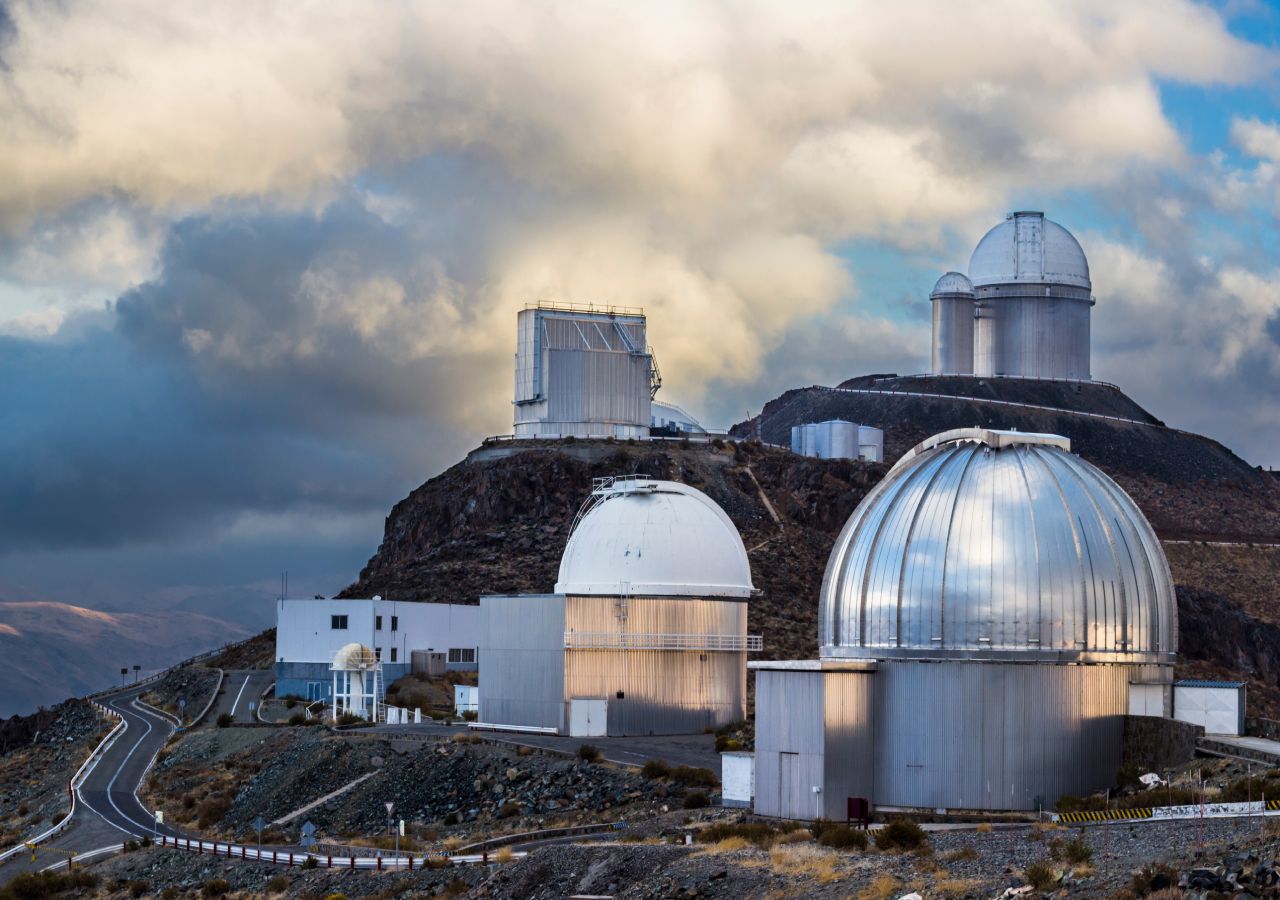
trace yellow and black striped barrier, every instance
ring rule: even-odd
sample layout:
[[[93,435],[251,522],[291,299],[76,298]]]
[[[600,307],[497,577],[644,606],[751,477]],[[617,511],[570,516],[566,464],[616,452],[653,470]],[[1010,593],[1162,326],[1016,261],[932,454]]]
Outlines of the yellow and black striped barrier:
[[[1280,810],[1280,799],[1274,799],[1266,801],[1266,809],[1271,810]]]
[[[1062,813],[1058,814],[1058,821],[1065,823],[1094,822],[1116,820],[1143,819],[1152,818],[1152,808],[1133,808],[1131,809],[1117,809]]]

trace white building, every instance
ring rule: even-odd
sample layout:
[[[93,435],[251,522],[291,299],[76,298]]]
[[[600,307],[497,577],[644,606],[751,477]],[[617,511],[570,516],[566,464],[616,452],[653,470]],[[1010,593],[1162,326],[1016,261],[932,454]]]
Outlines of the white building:
[[[760,649],[760,637],[747,635],[747,601],[753,591],[749,561],[740,536],[725,512],[703,493],[680,483],[635,476],[598,481],[574,528],[563,555],[554,594],[481,597],[483,667],[479,685],[479,719],[483,722],[521,727],[546,728],[579,736],[695,733],[746,718],[746,652]]]
[[[374,599],[289,599],[277,601],[277,626],[275,659],[276,695],[333,701],[333,661],[347,645],[360,644],[371,648],[381,667],[380,690],[411,671],[412,651],[447,652],[448,668],[474,671],[478,668],[479,606]]]
[[[883,462],[883,451],[884,435],[882,430],[871,426],[855,424],[844,420],[830,420],[824,422],[796,425],[791,428],[791,450],[796,454],[824,459],[860,459],[873,462]]]
[[[516,438],[648,438],[651,420],[651,401],[661,382],[647,339],[645,315],[639,310],[562,305],[540,305],[518,313],[515,363],[514,434]]]

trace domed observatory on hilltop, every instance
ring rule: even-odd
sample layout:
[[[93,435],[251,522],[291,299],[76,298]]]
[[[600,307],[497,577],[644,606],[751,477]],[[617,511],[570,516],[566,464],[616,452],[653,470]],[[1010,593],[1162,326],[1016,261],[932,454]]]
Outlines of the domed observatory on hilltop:
[[[760,637],[747,635],[747,600],[754,591],[747,554],[737,530],[723,510],[702,492],[682,484],[639,476],[598,479],[579,514],[563,554],[554,594],[481,597],[481,671],[478,714],[481,722],[511,727],[548,729],[581,736],[693,733],[746,718],[746,652],[760,649]]]
[[[1080,245],[1067,229],[1045,217],[1043,211],[1013,211],[979,241],[970,258],[968,275],[950,271],[939,280],[930,297],[933,307],[933,373],[938,374],[972,374],[984,377],[1018,377],[1090,381],[1090,315],[1094,302],[1088,262]]]
[[[1176,602],[1169,568],[1157,538],[1135,503],[1107,476],[1071,452],[1065,437],[972,428],[938,434],[907,453],[853,513],[832,549],[819,598],[819,660],[752,663],[756,672],[756,812],[796,818],[844,818],[848,798],[866,798],[880,807],[962,810],[1032,810],[1112,784],[1121,762],[1123,725],[1132,685],[1164,697],[1166,715],[1176,646]]]

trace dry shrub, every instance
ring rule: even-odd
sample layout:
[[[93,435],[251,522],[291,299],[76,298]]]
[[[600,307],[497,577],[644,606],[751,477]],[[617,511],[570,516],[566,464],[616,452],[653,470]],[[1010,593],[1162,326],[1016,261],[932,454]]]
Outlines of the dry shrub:
[[[835,868],[836,859],[835,855],[812,846],[788,846],[772,850],[770,854],[770,864],[774,874],[809,877],[820,883],[831,883],[838,878]]]
[[[982,822],[977,825],[975,830],[980,833],[989,833],[993,831],[993,827],[991,823],[987,822]]]
[[[447,851],[452,852],[465,845],[465,841],[463,839],[457,836],[450,836],[444,840],[443,845]]]
[[[1057,881],[1058,875],[1048,861],[1038,861],[1027,866],[1023,874],[1028,883],[1038,891],[1042,891]]]
[[[860,900],[890,900],[899,894],[901,887],[900,882],[891,876],[881,873],[875,877],[872,881],[861,890],[858,896]]]
[[[776,837],[774,842],[775,846],[802,843],[811,839],[809,833],[802,829],[792,831],[781,834]]]
[[[446,856],[427,856],[422,858],[422,863],[426,868],[434,870],[443,869],[449,867],[451,863],[450,859]]]
[[[1175,887],[1168,887],[1147,895],[1147,900],[1183,900],[1184,896],[1184,892]]]
[[[501,847],[492,855],[491,859],[498,863],[506,863],[510,862],[515,858],[513,850],[508,846]]]
[[[470,743],[471,736],[467,731],[463,731],[453,734],[452,741],[456,743]]]
[[[958,898],[970,896],[976,893],[982,882],[977,879],[963,879],[944,877],[935,882],[935,896],[946,898]]]
[[[718,854],[734,852],[748,849],[753,846],[747,839],[739,836],[731,836],[709,845],[699,852],[707,854]]]
[[[943,854],[942,859],[945,862],[962,861],[969,861],[977,859],[979,855],[975,848],[968,846],[954,849]]]

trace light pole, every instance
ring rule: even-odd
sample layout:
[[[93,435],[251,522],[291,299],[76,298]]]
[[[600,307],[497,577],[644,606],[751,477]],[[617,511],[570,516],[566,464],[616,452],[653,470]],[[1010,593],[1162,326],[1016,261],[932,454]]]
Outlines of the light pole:
[[[388,835],[390,836],[393,827],[394,819],[394,812],[395,806],[394,802],[389,801],[384,804],[387,812],[387,817]],[[398,857],[398,832],[395,838],[396,853]]]

